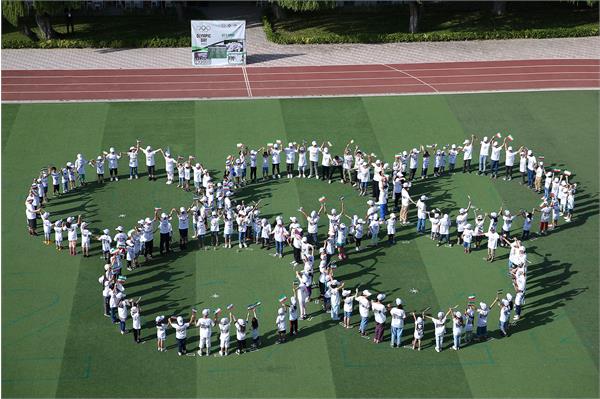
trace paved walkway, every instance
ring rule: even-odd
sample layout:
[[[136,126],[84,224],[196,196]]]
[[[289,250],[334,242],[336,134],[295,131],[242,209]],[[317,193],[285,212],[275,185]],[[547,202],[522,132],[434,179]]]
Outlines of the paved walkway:
[[[475,41],[372,44],[294,45],[280,45],[267,41],[263,31],[259,13],[255,7],[249,5],[238,9],[236,14],[231,14],[231,7],[210,7],[204,10],[210,19],[247,19],[248,64],[255,66],[353,65],[368,64],[397,64],[435,62],[548,59],[600,59],[600,37],[553,39],[530,39]],[[187,48],[145,49],[52,49],[2,50],[1,69],[133,69],[156,68],[191,68],[191,50]]]

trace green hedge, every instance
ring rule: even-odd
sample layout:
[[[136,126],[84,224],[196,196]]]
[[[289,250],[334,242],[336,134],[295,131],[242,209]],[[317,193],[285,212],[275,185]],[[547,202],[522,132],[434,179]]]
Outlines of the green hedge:
[[[268,16],[263,16],[263,27],[268,40],[280,44],[324,44],[347,43],[382,43],[401,42],[444,41],[484,40],[497,39],[552,38],[598,36],[600,32],[598,25],[591,25],[563,28],[553,28],[518,30],[501,30],[476,32],[466,31],[444,31],[412,34],[403,32],[386,34],[366,33],[351,34],[319,33],[311,36],[287,32],[280,32],[275,30]]]
[[[44,40],[37,42],[27,39],[14,39],[2,40],[2,49],[42,48],[46,49],[55,48],[150,48],[173,47],[191,47],[191,38],[186,35],[185,37],[165,38],[136,39],[132,40],[97,40],[75,39],[66,39]]]

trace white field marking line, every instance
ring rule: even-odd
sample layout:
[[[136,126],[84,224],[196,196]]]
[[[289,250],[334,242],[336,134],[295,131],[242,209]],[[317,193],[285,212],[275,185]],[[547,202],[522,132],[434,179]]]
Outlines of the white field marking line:
[[[407,72],[404,72],[404,71],[393,67],[386,64],[381,64],[386,67],[394,70],[404,74],[418,81],[432,89],[434,92],[438,92],[438,91],[435,87],[416,77]]]
[[[244,79],[249,97],[252,97],[252,93],[250,84],[246,70],[246,68],[244,65],[242,68]]]
[[[175,84],[217,84],[242,83],[242,81],[219,81],[197,82],[190,81],[182,82],[173,81],[143,82],[116,82],[104,81],[106,82],[58,83],[2,83],[2,86],[24,86],[28,85],[43,86],[48,86],[93,85],[104,85],[108,84],[129,85],[143,85],[150,84],[154,85]],[[565,74],[569,75],[576,74],[592,74],[595,72],[531,72],[527,73],[486,74],[456,75],[440,75],[422,76],[419,78],[457,78],[478,77],[501,76],[543,75],[554,74]],[[393,77],[372,77],[340,78],[295,79],[254,80],[255,83],[267,83],[272,82],[276,83],[283,82],[295,82],[328,81],[353,80],[388,80],[399,79],[395,76]],[[407,79],[412,78],[411,76],[403,76]],[[384,72],[397,72],[389,70]],[[249,80],[246,85],[248,89]]]
[[[240,88],[215,88],[213,89],[203,88],[197,89],[146,89],[124,90],[83,90],[61,91],[57,90],[47,91],[9,91],[3,90],[3,93],[10,94],[20,94],[29,93],[42,94],[65,93],[123,93],[146,92],[172,92],[177,91],[181,92],[210,91],[220,90],[221,91],[229,91],[240,90]],[[271,87],[255,88],[255,90],[293,90],[316,89],[334,89],[357,88],[399,87],[420,86],[424,84],[431,87],[436,93],[438,90],[425,83],[413,84],[377,85],[350,85],[328,86],[308,86],[298,87],[294,86],[286,87]],[[552,82],[551,83],[576,81],[589,82],[595,82],[600,83],[600,78],[596,79],[569,79],[543,80],[523,80],[501,81],[471,82],[456,82],[436,83],[436,85],[473,85],[498,84],[521,83]]]
[[[13,70],[3,70],[4,78],[18,78],[22,79],[35,78],[58,78],[77,77],[86,78],[109,77],[174,77],[221,76],[235,76],[240,75],[237,73],[224,73],[168,74],[137,74],[97,75],[72,75],[68,74],[60,75],[29,75],[7,76],[6,73]],[[425,68],[408,68],[403,70],[408,72],[429,71],[469,70],[476,69],[496,69],[519,68],[559,67],[600,67],[600,64],[549,64],[545,65],[514,65],[492,66],[466,67]],[[302,74],[324,74],[357,73],[390,72],[387,70],[348,70],[326,71],[296,71],[292,70],[277,72],[256,72],[252,71],[252,75]],[[275,67],[263,66],[255,66],[250,69],[273,68],[283,69],[290,68],[303,68],[303,66],[286,67],[284,66]],[[317,67],[329,68],[334,66],[328,65],[321,65]],[[377,64],[367,64],[370,65],[379,65]],[[136,71],[141,69],[132,69]]]
[[[312,95],[286,95],[264,96],[254,96],[252,100],[261,100],[305,98],[341,98],[364,97],[422,96],[435,95],[464,95],[486,93],[484,94],[505,93],[538,92],[582,91],[598,91],[598,87],[563,87],[560,88],[511,89],[454,91],[441,91],[437,93],[428,92],[380,93],[344,94]],[[28,104],[83,103],[101,103],[124,102],[189,101],[227,101],[250,100],[248,96],[232,97],[183,97],[161,98],[147,98],[129,99],[125,98],[113,99],[73,99],[51,100],[3,100],[2,103],[11,104],[15,104],[24,103]],[[99,259],[104,259],[102,255]]]

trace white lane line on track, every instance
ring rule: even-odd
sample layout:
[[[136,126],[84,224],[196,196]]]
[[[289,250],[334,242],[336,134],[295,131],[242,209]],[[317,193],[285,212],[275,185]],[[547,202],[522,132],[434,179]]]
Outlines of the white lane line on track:
[[[246,68],[244,65],[242,68],[244,79],[249,97],[252,97],[252,92],[246,69]]]
[[[9,94],[32,93],[102,93],[121,93],[144,92],[160,92],[183,91],[227,91],[242,90],[239,88],[200,88],[196,89],[145,89],[123,90],[78,90],[66,91],[62,90],[44,91],[9,91],[3,90],[3,93]],[[431,87],[437,94],[438,90],[425,83],[417,83],[413,84],[374,85],[350,85],[328,86],[289,86],[253,88],[256,90],[292,90],[315,89],[333,89],[356,88],[398,87],[421,86],[424,84]],[[500,84],[523,83],[549,82],[553,83],[560,82],[574,82],[578,81],[587,82],[595,82],[600,87],[600,78],[598,79],[561,79],[547,80],[543,79],[537,80],[522,80],[500,81],[472,82],[455,82],[435,83],[438,85],[479,85]]]
[[[24,75],[10,76],[11,70],[3,70],[3,78],[10,78],[26,79],[33,78],[62,78],[71,77],[75,78],[79,77],[84,78],[111,77],[188,77],[207,76],[237,76],[239,73],[211,73],[161,74],[152,73],[146,74],[127,74],[105,75],[72,75],[68,74],[54,75]],[[478,69],[497,69],[520,68],[535,68],[558,67],[600,67],[600,64],[558,64],[536,65],[513,65],[491,66],[456,67],[432,68],[407,68],[402,70],[408,72],[431,71],[467,70]],[[313,71],[302,71],[294,72],[295,68],[301,69],[303,67],[291,67],[287,71],[277,72],[253,72],[257,69],[270,68],[286,69],[286,67],[250,67],[250,75],[267,75],[290,74],[332,74],[355,73],[378,73],[391,71],[393,69],[379,70],[335,70]],[[574,71],[557,71],[549,73],[570,72],[576,72]],[[326,69],[333,66],[318,66]],[[590,73],[596,72],[592,70]],[[123,70],[118,71],[123,73]]]
[[[199,81],[198,82],[190,81],[182,82],[178,81],[136,82],[113,82],[109,81],[95,82],[86,82],[76,83],[76,82],[62,83],[2,83],[3,86],[24,86],[28,85],[47,86],[95,85],[118,84],[118,85],[165,84],[181,84],[185,83],[190,84],[227,84],[242,83],[242,81],[220,81],[216,80],[207,82]],[[527,72],[529,73],[486,74],[452,75],[439,75],[421,76],[418,78],[467,78],[507,76],[540,75],[554,75],[593,74],[593,72]],[[254,83],[265,83],[272,82],[276,83],[285,82],[337,81],[346,80],[350,80],[354,81],[361,80],[391,80],[398,79],[398,76],[390,76],[388,77],[367,77],[337,78],[296,79],[291,79],[253,80]],[[411,76],[405,76],[405,78],[415,78]],[[250,83],[249,80],[246,85],[247,89]],[[579,78],[582,80],[588,80],[585,78]],[[388,72],[395,72],[395,70],[391,70]]]
[[[386,64],[381,64],[384,66],[388,68],[392,69],[401,73],[420,82],[425,85],[432,89],[434,92],[438,92],[438,90],[433,86],[426,82],[421,79],[414,76],[409,73],[402,70],[398,69]]]

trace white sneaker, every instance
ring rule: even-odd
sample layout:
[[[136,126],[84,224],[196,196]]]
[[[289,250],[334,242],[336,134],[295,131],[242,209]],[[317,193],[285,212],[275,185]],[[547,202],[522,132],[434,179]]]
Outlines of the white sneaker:
[[[244,248],[247,248],[248,246],[245,242],[243,245]]]
[[[437,353],[438,351],[438,353],[442,351],[440,349],[436,347],[435,349]]]
[[[318,181],[319,177],[318,175],[317,175],[315,175],[315,179],[317,179]]]
[[[137,175],[135,175],[135,179],[138,179],[140,177]]]
[[[455,346],[452,346],[452,349],[456,351],[457,350],[459,349]]]
[[[119,180],[118,177],[115,177],[115,181],[118,181]]]
[[[132,180],[133,178],[131,176],[127,179],[129,180]]]
[[[239,246],[240,250],[242,248],[242,244],[240,242]]]
[[[277,177],[278,179],[281,178],[280,174],[278,174]]]

